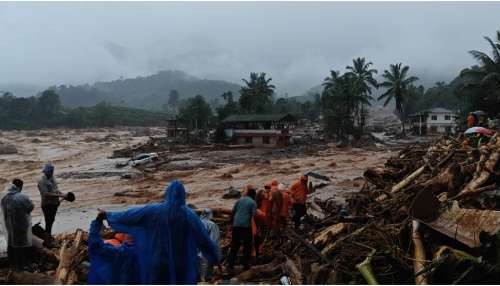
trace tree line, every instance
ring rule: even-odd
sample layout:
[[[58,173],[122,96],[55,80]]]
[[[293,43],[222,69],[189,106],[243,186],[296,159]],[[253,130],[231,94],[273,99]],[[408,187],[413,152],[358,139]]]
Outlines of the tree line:
[[[39,95],[25,98],[21,97],[15,97],[6,91],[0,98],[0,129],[12,130],[13,129],[35,129],[57,127],[81,128],[86,127],[108,127],[120,125],[123,126],[155,126],[164,124],[169,117],[168,114],[124,107],[113,106],[104,102],[91,107],[86,107],[70,108],[62,106],[59,96],[52,90],[46,90]]]
[[[217,126],[220,121],[233,114],[270,113],[291,113],[298,117],[316,121],[321,118],[326,134],[346,141],[351,136],[359,136],[365,132],[369,106],[376,100],[382,101],[385,106],[393,102],[395,112],[402,122],[403,130],[409,115],[424,109],[436,106],[458,110],[464,119],[467,112],[478,109],[485,111],[491,116],[497,116],[500,104],[500,30],[494,39],[484,37],[491,47],[492,51],[491,56],[484,52],[474,50],[469,52],[480,64],[463,70],[449,83],[439,82],[427,89],[418,84],[418,77],[412,74],[409,66],[399,63],[391,64],[381,75],[381,83],[376,80],[377,69],[373,68],[374,64],[362,57],[352,60],[352,65],[347,66],[343,72],[332,70],[323,81],[321,93],[315,94],[312,100],[301,102],[294,98],[281,97],[276,98],[272,79],[264,73],[251,72],[249,79],[242,79],[243,83],[238,94],[228,91],[221,94],[222,105],[218,104],[218,100],[207,101],[203,95],[182,99],[176,89],[171,90],[161,112],[155,112],[115,106],[102,102],[92,107],[64,108],[54,90],[46,90],[39,96],[27,98],[16,98],[6,92],[0,99],[0,128],[7,129],[20,128],[33,128],[63,126],[74,127],[128,125],[149,125],[162,124],[169,114],[175,114],[178,120],[188,128],[202,130]],[[376,99],[372,97],[373,89],[382,89],[382,94]]]

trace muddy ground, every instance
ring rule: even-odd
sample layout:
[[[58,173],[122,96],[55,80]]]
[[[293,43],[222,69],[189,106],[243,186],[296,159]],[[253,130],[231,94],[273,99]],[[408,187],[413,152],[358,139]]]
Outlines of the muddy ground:
[[[359,190],[364,182],[362,175],[366,168],[383,164],[398,148],[398,144],[384,145],[378,147],[338,149],[334,144],[326,144],[312,148],[292,148],[285,150],[261,148],[213,151],[209,150],[165,152],[159,154],[169,161],[156,169],[146,168],[135,169],[128,166],[119,169],[114,165],[125,161],[129,158],[110,158],[114,150],[148,141],[149,137],[144,135],[162,136],[163,132],[159,127],[146,132],[140,132],[136,129],[123,128],[117,129],[68,130],[68,129],[32,131],[1,132],[1,142],[15,144],[18,150],[18,154],[0,155],[0,188],[4,190],[15,176],[25,181],[24,192],[29,195],[36,205],[33,215],[33,224],[41,220],[40,198],[36,185],[44,163],[51,162],[57,167],[55,175],[61,191],[75,193],[77,199],[74,203],[62,202],[55,226],[55,232],[73,231],[76,227],[85,228],[94,216],[98,207],[116,210],[161,200],[165,186],[173,179],[180,179],[186,186],[188,193],[188,202],[199,208],[208,207],[231,207],[235,199],[222,199],[223,194],[231,187],[240,190],[248,183],[260,187],[274,178],[288,186],[302,174],[308,171],[315,171],[332,179],[331,184],[317,191],[313,196],[324,198],[335,197],[341,201],[347,192]]]

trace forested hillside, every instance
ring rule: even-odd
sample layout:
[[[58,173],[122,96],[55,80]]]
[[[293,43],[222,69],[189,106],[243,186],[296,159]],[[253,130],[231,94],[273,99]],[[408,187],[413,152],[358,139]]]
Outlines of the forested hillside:
[[[203,95],[210,102],[220,99],[221,94],[225,92],[230,91],[237,93],[240,87],[239,85],[225,81],[201,79],[192,76],[180,71],[162,71],[150,76],[116,80],[108,82],[99,82],[92,85],[85,85],[71,86],[61,85],[56,87],[52,87],[60,97],[62,104],[69,107],[86,106],[92,106],[100,102],[104,101],[114,105],[153,110],[157,110],[168,109],[168,104],[169,96],[172,91],[176,91],[178,95],[178,99],[184,99],[198,95]]]

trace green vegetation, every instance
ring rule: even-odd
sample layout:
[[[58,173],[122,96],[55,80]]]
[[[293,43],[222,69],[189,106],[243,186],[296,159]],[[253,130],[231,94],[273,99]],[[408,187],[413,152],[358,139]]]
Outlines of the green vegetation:
[[[272,99],[273,95],[275,86],[270,83],[272,79],[270,78],[266,79],[266,73],[250,73],[250,80],[242,79],[245,82],[246,86],[241,87],[240,92],[240,97],[239,101],[240,105],[240,108],[243,113],[264,113],[271,111]]]
[[[54,127],[69,127],[73,128],[92,127],[133,126],[151,126],[164,124],[165,120],[169,117],[167,114],[123,107],[112,106],[106,103],[102,102],[92,107],[67,108],[62,106],[58,95],[52,90],[45,90],[39,97],[18,98],[9,93],[5,93],[0,99],[0,129],[34,129]]]
[[[337,71],[331,71],[330,76],[325,78],[323,84],[324,89],[322,94],[323,112],[323,116],[325,128],[325,132],[330,136],[334,135],[343,142],[348,141],[350,135],[360,135],[363,131],[362,120],[355,120],[366,115],[361,115],[362,106],[370,105],[366,87],[364,80],[355,73],[351,72],[347,72],[342,75]]]

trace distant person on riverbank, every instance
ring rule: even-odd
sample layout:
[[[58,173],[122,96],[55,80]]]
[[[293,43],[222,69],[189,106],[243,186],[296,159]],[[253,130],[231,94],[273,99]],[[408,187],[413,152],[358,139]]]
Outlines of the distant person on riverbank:
[[[19,270],[30,270],[30,265],[29,267],[32,247],[31,215],[34,205],[27,195],[21,193],[23,186],[23,181],[19,179],[14,179],[11,186],[8,190],[6,195],[2,199],[0,203],[8,239],[8,255],[9,261],[13,267]]]
[[[45,221],[45,230],[48,235],[52,236],[52,228],[57,212],[58,208],[60,204],[60,198],[64,198],[64,194],[59,191],[57,183],[54,177],[54,166],[50,163],[45,165],[42,171],[43,173],[42,177],[38,183],[38,189],[40,193],[41,197],[41,205]]]
[[[127,233],[133,237],[138,263],[139,284],[196,284],[198,279],[198,250],[200,250],[209,263],[214,264],[218,262],[220,256],[217,245],[213,242],[199,217],[186,204],[186,192],[181,182],[176,180],[171,183],[165,191],[165,199],[163,203],[151,204],[138,208],[133,208],[123,212],[108,212],[100,210],[101,214],[105,216],[109,224],[115,231]]]

